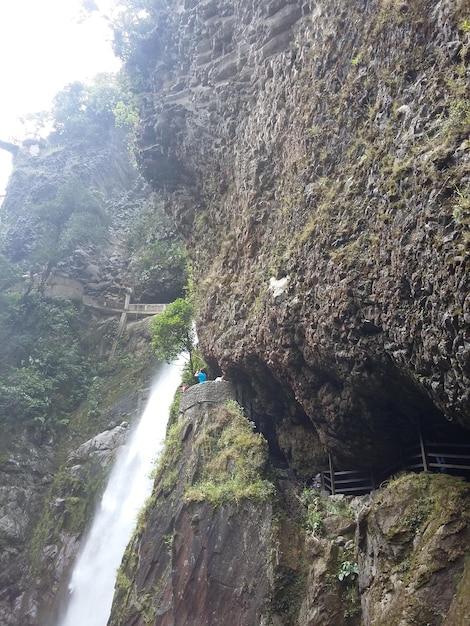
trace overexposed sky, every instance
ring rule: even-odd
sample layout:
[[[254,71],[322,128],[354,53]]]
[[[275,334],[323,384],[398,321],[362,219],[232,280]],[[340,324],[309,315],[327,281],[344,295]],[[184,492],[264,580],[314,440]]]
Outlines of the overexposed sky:
[[[23,130],[17,119],[23,115],[50,108],[54,95],[66,85],[76,80],[84,81],[98,73],[118,71],[120,64],[113,54],[111,45],[112,35],[105,20],[95,11],[85,20],[78,19],[83,15],[82,0],[0,0],[0,139],[10,141],[21,138]],[[10,157],[7,152],[0,150],[0,194],[4,188],[9,172]],[[95,3],[104,14],[109,12],[115,0],[95,0]]]

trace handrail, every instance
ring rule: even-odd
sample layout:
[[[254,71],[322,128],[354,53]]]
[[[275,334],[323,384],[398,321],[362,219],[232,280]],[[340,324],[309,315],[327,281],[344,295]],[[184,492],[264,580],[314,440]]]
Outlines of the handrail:
[[[333,495],[337,493],[352,495],[363,495],[371,491],[391,476],[400,471],[412,471],[419,472],[426,471],[446,473],[452,473],[456,470],[464,473],[463,478],[470,479],[470,444],[456,443],[431,443],[421,440],[418,445],[403,450],[400,461],[390,465],[372,470],[353,469],[343,470],[334,470],[332,461],[330,457],[328,470],[321,471],[321,481],[326,491]]]
[[[113,300],[99,299],[88,296],[83,296],[82,301],[85,306],[105,313],[114,314],[120,314],[125,311],[130,314],[139,315],[152,315],[163,312],[167,306],[167,304],[137,304],[123,303]]]

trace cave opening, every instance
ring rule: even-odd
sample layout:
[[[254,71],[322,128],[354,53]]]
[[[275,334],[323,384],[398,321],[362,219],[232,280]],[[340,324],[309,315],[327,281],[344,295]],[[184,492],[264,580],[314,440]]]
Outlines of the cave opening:
[[[270,462],[274,468],[285,469],[290,469],[289,460],[279,444],[276,423],[271,414],[266,411],[259,397],[250,385],[246,381],[240,382],[239,378],[238,381],[233,383],[235,390],[237,403],[240,404],[249,420],[253,422],[254,426],[255,432],[261,433],[266,440],[268,447]]]
[[[355,407],[366,419],[358,415],[347,422],[348,428],[367,429],[366,438],[377,445],[362,448],[359,444],[349,450],[343,432],[341,437],[328,437],[328,431],[321,431],[325,423],[315,424],[295,398],[277,384],[265,364],[250,362],[249,377],[246,369],[231,370],[228,377],[234,385],[238,403],[244,408],[246,416],[255,424],[256,431],[262,433],[268,444],[270,463],[274,469],[288,470],[293,479],[303,481],[306,486],[320,486],[325,492],[349,495],[362,495],[378,488],[393,476],[405,472],[438,472],[470,480],[470,432],[455,421],[449,421],[427,396],[396,373],[389,372],[384,381],[375,379],[375,385],[355,393]]]
[[[455,422],[448,421],[436,411],[431,418],[417,420],[415,435],[403,444],[399,451],[399,455],[388,463],[378,464],[367,469],[355,467],[350,464],[342,464],[330,454],[328,468],[321,471],[318,481],[321,489],[330,494],[363,495],[383,486],[394,476],[407,472],[419,473],[421,472],[442,473],[470,481],[470,432]]]

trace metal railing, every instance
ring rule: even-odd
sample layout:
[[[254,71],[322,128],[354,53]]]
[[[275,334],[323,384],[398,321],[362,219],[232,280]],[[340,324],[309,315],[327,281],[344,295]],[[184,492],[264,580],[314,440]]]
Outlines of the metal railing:
[[[113,314],[119,314],[125,311],[129,314],[147,316],[163,312],[168,305],[166,304],[131,304],[126,297],[126,302],[120,302],[116,300],[110,300],[93,298],[89,296],[83,296],[82,301],[85,306],[99,311],[104,313]]]
[[[403,450],[401,457],[397,462],[383,467],[370,470],[352,469],[338,471],[334,469],[332,460],[330,455],[329,469],[321,472],[322,489],[333,495],[339,493],[347,495],[364,495],[375,489],[392,476],[401,471],[423,472],[423,471],[447,473],[470,480],[470,444],[461,443],[426,442],[421,439],[419,444]]]
[[[113,359],[116,353],[118,344],[124,332],[129,315],[134,317],[155,315],[164,311],[168,305],[166,304],[130,304],[130,293],[126,293],[124,304],[115,300],[98,299],[87,296],[83,296],[82,301],[84,305],[90,308],[104,313],[113,315],[120,314],[120,318],[116,335],[111,348],[109,360]]]

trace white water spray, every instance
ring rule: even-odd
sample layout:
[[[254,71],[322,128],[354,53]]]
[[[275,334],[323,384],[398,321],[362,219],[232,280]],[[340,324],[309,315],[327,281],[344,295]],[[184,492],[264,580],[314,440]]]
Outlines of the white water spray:
[[[116,574],[124,552],[133,532],[138,514],[151,492],[152,484],[150,474],[165,435],[169,409],[177,386],[181,378],[180,363],[165,366],[152,387],[147,404],[137,428],[126,445],[118,454],[99,508],[96,513],[88,535],[74,567],[69,587],[71,594],[65,616],[59,622],[59,626],[106,626],[111,610]]]

